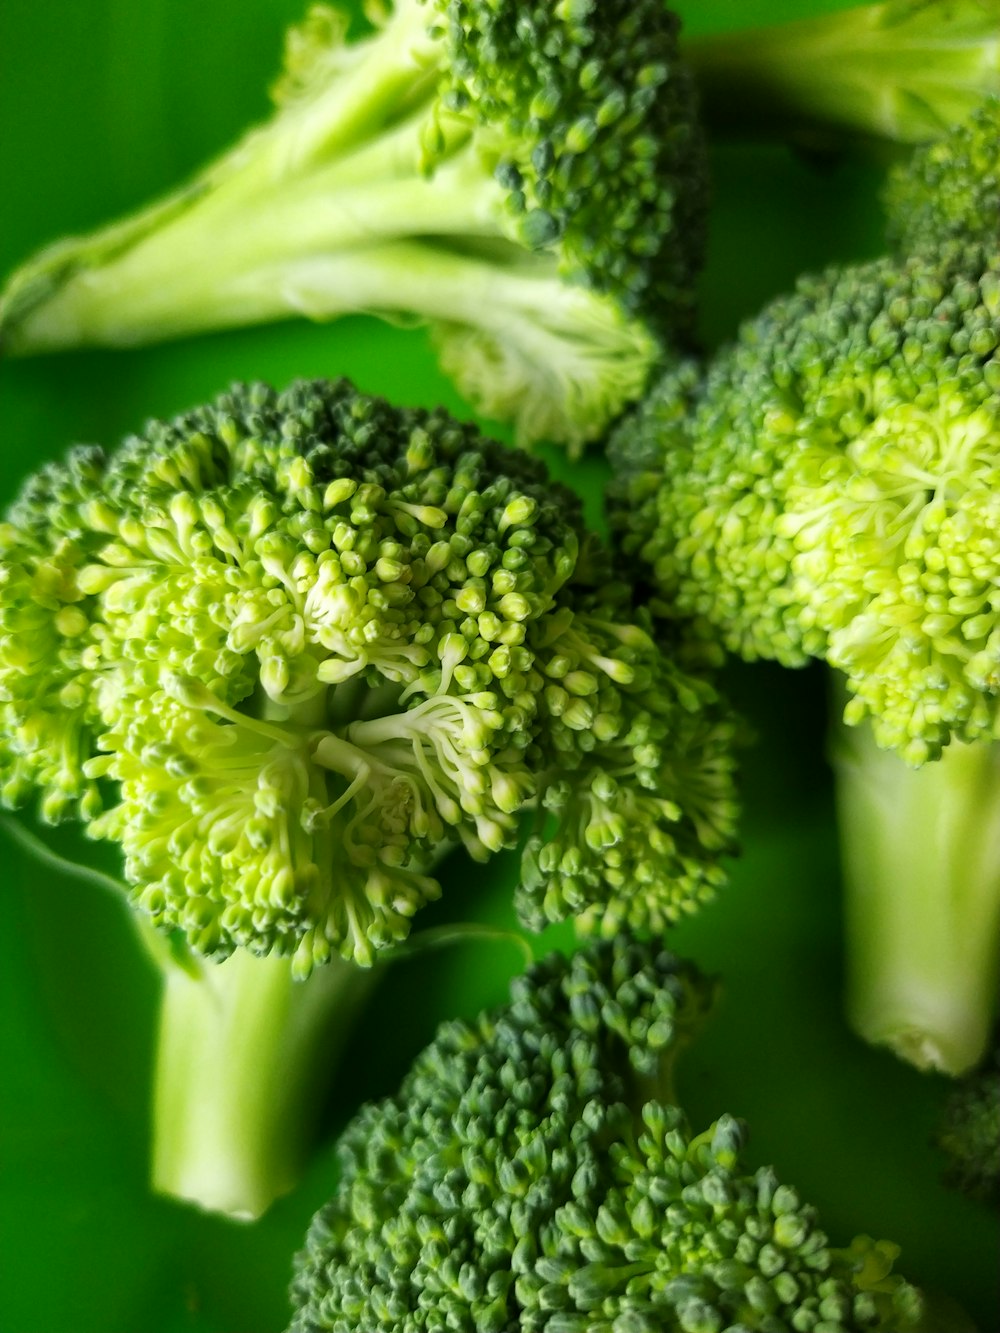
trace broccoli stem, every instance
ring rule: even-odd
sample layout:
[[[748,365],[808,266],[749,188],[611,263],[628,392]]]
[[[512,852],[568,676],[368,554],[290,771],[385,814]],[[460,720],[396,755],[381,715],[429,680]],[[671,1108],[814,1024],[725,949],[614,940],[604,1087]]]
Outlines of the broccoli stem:
[[[24,355],[82,345],[128,346],[300,312],[280,299],[256,314],[229,293],[275,264],[330,251],[343,253],[381,238],[448,232],[497,235],[494,214],[503,195],[488,166],[462,151],[470,129],[458,119],[434,109],[439,41],[428,35],[429,10],[414,0],[396,5],[389,23],[369,39],[345,46],[330,32],[317,33],[311,59],[292,60],[277,113],[174,192],[123,220],[85,236],[68,238],[45,250],[16,274],[0,297],[0,339],[6,354]],[[432,183],[422,172],[430,140],[438,167]],[[317,11],[315,21],[321,28],[335,16]]]
[[[939,136],[946,127],[965,118],[984,94],[1000,88],[1000,6],[996,0],[889,0],[799,21],[691,40],[684,49],[699,82],[705,119],[714,131],[744,136],[783,136],[811,142],[817,146],[837,146],[846,136],[914,144]]]
[[[114,254],[97,237],[84,240],[71,263],[63,250],[51,283],[35,285],[36,300],[12,290],[0,318],[4,347],[10,354],[31,354],[80,345],[138,346],[220,327],[231,327],[305,314],[323,320],[349,313],[406,311],[433,315],[437,305],[461,301],[467,270],[460,265],[448,274],[429,252],[409,250],[408,261],[428,265],[427,281],[421,282],[419,268],[401,290],[390,247],[401,236],[445,236],[500,238],[497,215],[502,193],[498,185],[462,159],[444,166],[432,183],[421,177],[377,179],[338,188],[334,169],[291,182],[249,205],[246,193],[223,190],[162,214],[163,221]],[[380,243],[389,245],[387,279],[379,283]],[[310,288],[309,274],[323,275],[327,263],[338,278]],[[504,268],[480,266],[502,288]],[[427,292],[446,282],[445,290],[428,301]]]
[[[239,951],[219,965],[190,958],[188,966],[172,962],[165,966],[153,1104],[153,1185],[158,1191],[240,1219],[254,1219],[297,1182],[316,1119],[317,1095],[332,1071],[355,1012],[373,981],[374,974],[335,957],[304,981],[294,979],[291,958],[255,956]]]
[[[976,1065],[986,1048],[996,1001],[1000,955],[1000,743],[952,743],[938,760],[912,770],[894,753],[878,749],[867,725],[849,728],[841,724],[835,740],[834,761],[846,896],[847,1004],[851,1025],[865,1040],[888,1047],[917,1067],[959,1075]]]

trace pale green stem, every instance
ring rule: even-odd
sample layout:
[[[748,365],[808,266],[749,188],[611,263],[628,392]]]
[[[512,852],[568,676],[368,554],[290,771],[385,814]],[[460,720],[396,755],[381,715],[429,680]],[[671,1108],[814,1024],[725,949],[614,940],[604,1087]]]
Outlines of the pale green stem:
[[[254,956],[240,951],[221,964],[201,963],[196,976],[178,966],[165,967],[153,1101],[154,1132],[152,1179],[155,1190],[240,1219],[254,1219],[297,1182],[309,1144],[321,1093],[335,1068],[344,1040],[376,974],[335,958],[302,981],[293,979],[291,958]]]
[[[337,191],[339,162],[345,163],[345,189],[415,174],[436,83],[440,42],[427,36],[430,9],[412,0],[403,0],[389,24],[370,39],[340,50],[314,88],[292,97],[277,112],[170,195],[88,236],[66,238],[38,254],[14,274],[0,297],[0,335],[6,353],[26,354],[90,343],[120,345],[164,339],[228,321],[199,315],[197,298],[189,315],[183,305],[221,269],[231,273],[268,259],[276,237],[285,239],[293,254],[295,245],[308,245],[314,211],[317,226],[329,225],[331,246],[362,240],[371,232],[361,200],[324,206],[323,191]],[[456,122],[442,125],[442,150],[446,155],[460,146],[469,133]],[[395,194],[384,200],[384,213],[398,232],[408,207],[393,208]]]
[[[852,729],[839,724],[833,748],[846,900],[847,1006],[851,1026],[869,1042],[887,1046],[916,1067],[958,1075],[976,1065],[986,1047],[997,1000],[1000,967],[1000,742],[952,743],[939,760],[911,770],[895,753],[877,749],[867,724]]]
[[[246,322],[297,313],[322,321],[347,313],[404,314],[471,327],[495,334],[502,343],[515,345],[539,367],[539,374],[552,363],[561,342],[553,333],[564,328],[575,336],[570,346],[586,348],[590,307],[599,305],[599,298],[558,278],[551,260],[522,257],[516,265],[497,263],[422,242],[400,242],[338,255],[314,257],[260,273],[227,293],[227,300]],[[592,336],[595,349],[602,347],[600,330]],[[605,334],[606,341],[614,345],[613,335]],[[274,308],[277,297],[283,309]]]
[[[407,305],[407,294],[377,278],[381,246],[399,236],[450,235],[496,237],[500,188],[487,178],[467,185],[459,167],[442,171],[440,180],[391,180],[337,191],[312,178],[293,181],[247,210],[244,202],[220,194],[178,214],[109,261],[75,267],[36,304],[7,311],[3,329],[4,347],[13,354],[25,354],[85,345],[134,346],[209,330],[275,320],[303,314],[322,320],[364,311],[428,314],[422,305]]]
[[[706,118],[711,128],[743,137],[757,135],[802,138],[806,135],[835,146],[848,135],[910,144],[939,136],[945,128],[965,117],[985,94],[1000,89],[1000,4],[995,0],[891,0],[770,27],[693,39],[685,44],[685,54],[694,69]]]

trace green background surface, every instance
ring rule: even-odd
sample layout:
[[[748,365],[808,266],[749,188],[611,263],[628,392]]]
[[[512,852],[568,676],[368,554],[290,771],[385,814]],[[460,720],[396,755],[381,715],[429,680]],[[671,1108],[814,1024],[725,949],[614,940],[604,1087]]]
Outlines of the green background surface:
[[[335,1178],[330,1138],[361,1099],[389,1091],[439,1019],[499,1000],[519,957],[510,947],[468,944],[394,965],[356,1030],[326,1111],[324,1142],[300,1187],[254,1226],[226,1222],[150,1195],[146,1185],[146,1115],[156,983],[118,900],[41,869],[4,841],[0,900],[0,1329],[4,1333],[276,1333],[287,1321],[285,1290],[291,1255]],[[674,933],[674,946],[725,978],[725,999],[713,1025],[681,1069],[681,1092],[697,1125],[726,1109],[750,1119],[754,1162],[768,1162],[818,1204],[829,1232],[840,1240],[862,1231],[893,1238],[904,1248],[900,1267],[918,1283],[951,1291],[989,1333],[999,1327],[996,1219],[937,1184],[938,1160],[926,1141],[947,1086],[857,1042],[842,1022],[839,870],[824,749],[825,684],[821,673],[734,667],[728,682],[759,736],[744,760],[745,847],[724,897]],[[6,0],[0,10],[0,175],[4,196],[0,270],[6,271],[48,240],[101,223],[171,185],[264,112],[284,26],[300,16],[301,0]],[[166,415],[212,395],[236,377],[285,384],[295,376],[347,373],[365,390],[469,413],[436,367],[426,336],[357,317],[329,327],[287,324],[133,352],[94,352],[0,365],[0,494],[8,500],[25,473],[75,440],[111,443],[151,415]],[[873,163],[804,161],[783,148],[716,147],[713,233],[704,287],[703,334],[708,346],[726,339],[744,316],[806,268],[878,251],[877,168]],[[430,919],[462,917],[507,922],[514,860],[502,855],[484,871],[455,854],[445,868],[446,895]],[[839,8],[806,0],[688,0],[680,7],[690,31],[704,31]],[[573,468],[552,454],[555,470],[586,491],[596,521],[603,467],[594,457]],[[55,841],[70,854],[81,844],[61,829]]]

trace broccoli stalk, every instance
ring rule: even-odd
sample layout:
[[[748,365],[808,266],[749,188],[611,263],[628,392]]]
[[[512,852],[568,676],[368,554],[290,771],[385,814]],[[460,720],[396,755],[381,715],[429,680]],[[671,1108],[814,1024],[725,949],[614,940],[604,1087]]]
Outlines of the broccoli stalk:
[[[306,980],[297,979],[290,958],[236,953],[222,963],[208,963],[185,949],[182,961],[175,949],[162,961],[163,989],[160,998],[152,1112],[155,1127],[151,1168],[152,1187],[161,1192],[237,1218],[256,1218],[297,1182],[307,1156],[322,1100],[357,1012],[377,974],[335,957]]]
[[[58,242],[15,273],[0,303],[0,339],[6,352],[24,354],[88,344],[131,345],[302,314],[321,321],[358,311],[431,323],[445,370],[486,414],[515,420],[523,442],[545,437],[578,449],[639,395],[665,344],[689,333],[703,237],[704,156],[688,77],[676,58],[677,21],[656,0],[602,7],[599,23],[591,5],[445,4],[443,0],[399,0],[375,33],[349,43],[345,16],[319,5],[290,34],[275,115],[170,197],[93,235]]]
[[[845,891],[848,1014],[854,1030],[873,1043],[888,1046],[913,1065],[958,1075],[972,1068],[985,1048],[994,1014],[1000,965],[1000,744],[952,742],[937,760],[914,771],[897,754],[877,748],[868,725],[838,726],[833,751]]]
[[[422,906],[442,893],[433,868],[443,852],[460,845],[477,862],[517,842],[522,811],[535,819],[515,906],[531,928],[577,916],[594,931],[658,927],[696,909],[717,887],[734,832],[732,722],[710,684],[680,671],[658,648],[583,521],[580,503],[525,452],[506,448],[443,413],[398,409],[340,382],[297,383],[284,393],[248,385],[171,421],[154,421],[112,453],[81,447],[30,479],[0,533],[0,796],[8,807],[39,797],[43,820],[75,817],[123,852],[127,901],[151,931],[168,938],[154,1129],[154,1171],[160,1187],[238,1215],[255,1215],[292,1179],[308,1134],[300,1118],[348,1029],[372,964],[405,941]]]
[[[696,74],[707,124],[719,132],[746,135],[784,136],[817,146],[835,146],[848,137],[907,144],[935,138],[953,123],[963,119],[984,94],[1000,91],[1000,7],[995,0],[887,0],[806,19],[757,29],[709,35],[686,43],[685,54]]]

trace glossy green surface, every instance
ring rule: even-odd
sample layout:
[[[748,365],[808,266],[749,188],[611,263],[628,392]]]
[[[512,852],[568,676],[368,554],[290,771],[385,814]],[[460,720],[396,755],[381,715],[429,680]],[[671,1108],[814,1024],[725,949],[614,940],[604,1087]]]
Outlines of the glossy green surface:
[[[12,1333],[276,1333],[286,1322],[285,1286],[292,1252],[334,1181],[329,1141],[299,1189],[254,1227],[226,1222],[150,1196],[145,1183],[145,1117],[156,984],[118,901],[40,869],[3,841],[0,927],[0,1329]],[[835,1237],[866,1231],[891,1237],[904,1247],[900,1267],[918,1283],[950,1290],[989,1332],[1000,1326],[996,1284],[997,1225],[987,1212],[942,1190],[926,1136],[947,1086],[853,1040],[840,1018],[839,875],[824,743],[823,675],[762,668],[734,670],[730,682],[760,738],[746,757],[745,851],[726,896],[676,933],[674,945],[725,977],[725,1002],[714,1024],[681,1071],[681,1088],[696,1124],[728,1109],[751,1120],[753,1153],[816,1201]],[[6,0],[0,11],[0,178],[4,197],[0,269],[5,272],[48,239],[98,224],[173,184],[264,110],[284,27],[300,15],[301,0]],[[22,475],[75,440],[112,442],[151,415],[166,415],[212,395],[232,379],[262,377],[282,386],[295,376],[349,373],[364,389],[467,413],[437,367],[424,335],[356,318],[329,327],[289,324],[130,352],[94,352],[0,365],[0,495],[9,498]],[[714,229],[704,292],[703,335],[712,344],[804,267],[873,253],[880,243],[874,165],[806,162],[780,148],[718,148]],[[520,957],[511,947],[469,944],[400,963],[388,974],[348,1050],[327,1114],[328,1135],[363,1098],[388,1090],[439,1019],[499,999]],[[447,866],[445,900],[426,923],[460,917],[505,921],[514,860],[500,857],[485,872],[456,854]],[[689,25],[704,30],[839,7],[805,0],[685,0]],[[587,492],[595,516],[603,466],[593,458],[573,468],[556,456],[555,469]],[[57,843],[72,855],[73,836],[60,830]]]

